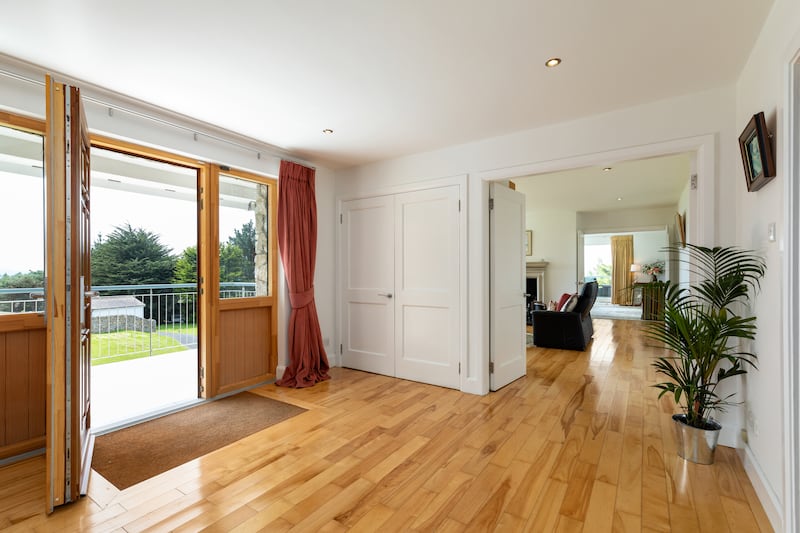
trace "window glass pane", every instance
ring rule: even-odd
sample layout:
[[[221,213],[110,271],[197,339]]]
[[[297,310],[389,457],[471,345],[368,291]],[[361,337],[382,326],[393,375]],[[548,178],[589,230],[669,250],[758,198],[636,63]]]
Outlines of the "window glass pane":
[[[268,226],[268,185],[227,175],[220,175],[219,188],[220,292],[220,298],[237,298],[269,295]]]
[[[43,161],[43,136],[0,126],[0,249],[4,251],[0,255],[0,314],[27,312],[44,312],[43,288],[44,284],[44,196]]]

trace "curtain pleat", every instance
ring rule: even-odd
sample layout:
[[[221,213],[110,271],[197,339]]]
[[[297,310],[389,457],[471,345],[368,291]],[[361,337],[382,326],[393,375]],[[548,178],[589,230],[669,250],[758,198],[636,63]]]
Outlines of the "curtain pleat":
[[[315,302],[313,285],[316,256],[317,230],[317,217],[315,193],[315,170],[287,161],[281,161],[279,176],[277,220],[278,245],[288,287],[291,307],[288,331],[288,352],[290,361],[281,379],[275,383],[281,386],[300,388],[312,386],[316,383],[331,378],[328,374],[329,365],[322,338]]]
[[[612,269],[611,303],[619,305],[632,305],[632,275],[630,267],[634,260],[633,239],[633,235],[624,235],[620,236],[611,236]]]

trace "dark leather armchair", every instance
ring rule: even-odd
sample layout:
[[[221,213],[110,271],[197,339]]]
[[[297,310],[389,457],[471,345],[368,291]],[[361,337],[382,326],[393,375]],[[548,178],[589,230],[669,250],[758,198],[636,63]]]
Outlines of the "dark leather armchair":
[[[590,312],[596,300],[599,286],[595,280],[584,284],[573,312],[549,311],[536,311],[532,312],[534,345],[540,347],[576,350],[584,351],[593,335],[593,328]]]

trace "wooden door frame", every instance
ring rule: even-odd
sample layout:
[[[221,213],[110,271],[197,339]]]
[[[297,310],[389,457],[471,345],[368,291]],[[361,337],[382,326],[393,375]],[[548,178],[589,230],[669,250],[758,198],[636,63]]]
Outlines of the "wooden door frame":
[[[208,373],[204,371],[209,367],[211,338],[206,316],[209,314],[210,306],[208,299],[207,280],[211,279],[210,262],[204,252],[208,245],[208,221],[203,212],[207,210],[209,190],[213,185],[210,176],[210,164],[163,150],[137,144],[93,133],[90,137],[92,147],[192,169],[198,172],[196,187],[198,212],[197,220],[198,292],[198,306],[200,318],[198,325],[198,398],[208,398]]]
[[[47,249],[50,253],[46,257],[45,273],[46,321],[48,352],[47,362],[46,435],[46,478],[48,482],[46,507],[49,514],[56,507],[72,500],[66,490],[67,464],[66,456],[67,436],[66,426],[68,418],[66,403],[67,328],[65,320],[55,317],[63,317],[67,303],[62,300],[67,293],[66,264],[66,240],[58,237],[58,228],[65,228],[67,217],[65,199],[67,194],[65,181],[66,167],[64,159],[57,156],[65,153],[66,148],[64,139],[66,130],[63,120],[66,104],[63,86],[47,76],[46,104],[47,112],[45,146],[46,233]]]
[[[44,313],[27,312],[29,313],[16,313],[0,316],[0,336],[11,333],[24,331],[45,330],[46,326]],[[43,145],[45,141],[46,129],[45,121],[0,111],[0,126],[41,136]],[[0,445],[0,459],[7,459],[45,449],[46,445],[46,430],[38,434],[31,433],[27,440],[19,441],[4,445]],[[40,379],[44,388],[46,376],[41,375]],[[41,397],[41,406],[44,407],[45,398]],[[45,414],[43,409],[40,416],[44,418]],[[41,267],[43,271],[45,266],[43,261]],[[44,249],[44,241],[41,245]],[[44,342],[41,348],[44,349]],[[44,360],[44,354],[41,355]]]
[[[211,352],[207,360],[209,372],[205,372],[207,381],[206,394],[213,397],[252,386],[271,378],[275,378],[278,361],[277,355],[278,335],[278,286],[277,281],[279,256],[278,251],[277,226],[277,179],[250,172],[219,165],[208,165],[208,181],[205,186],[204,208],[208,211],[203,219],[208,225],[201,234],[209,251],[204,257],[206,270],[209,274],[205,281],[205,292],[203,302],[209,312],[205,313],[206,326],[209,332],[209,344]],[[244,298],[224,299],[220,298],[220,284],[219,251],[220,247],[219,228],[219,183],[221,174],[265,185],[268,187],[268,244],[269,295]],[[225,311],[250,309],[259,307],[271,307],[269,328],[267,374],[231,384],[223,384],[220,379],[223,354],[221,348],[221,337],[224,333],[220,325],[220,314]]]

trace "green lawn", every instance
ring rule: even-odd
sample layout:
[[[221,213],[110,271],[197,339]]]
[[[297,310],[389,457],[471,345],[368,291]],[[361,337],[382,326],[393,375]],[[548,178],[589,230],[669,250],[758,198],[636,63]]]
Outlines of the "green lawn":
[[[158,327],[158,331],[165,332],[169,332],[180,333],[186,335],[197,335],[198,329],[195,324],[169,324],[167,325],[162,325]]]
[[[91,334],[92,365],[104,364],[156,355],[160,355],[188,349],[176,340],[169,337],[160,335],[156,331],[152,334],[144,332],[130,331],[122,331],[113,333],[97,334]],[[174,326],[163,326],[159,331],[171,331],[187,333],[186,329],[180,329]],[[193,331],[196,335],[196,326]]]

